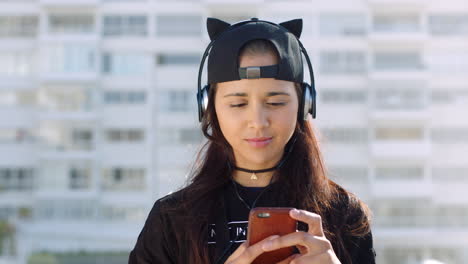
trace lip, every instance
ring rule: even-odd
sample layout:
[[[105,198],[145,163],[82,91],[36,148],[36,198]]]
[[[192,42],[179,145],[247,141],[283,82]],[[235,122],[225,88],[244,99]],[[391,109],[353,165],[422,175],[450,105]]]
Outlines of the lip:
[[[258,147],[256,148],[264,147],[271,143],[272,139],[272,137],[262,137],[258,138],[253,138],[245,139],[248,143],[250,145],[253,147]]]

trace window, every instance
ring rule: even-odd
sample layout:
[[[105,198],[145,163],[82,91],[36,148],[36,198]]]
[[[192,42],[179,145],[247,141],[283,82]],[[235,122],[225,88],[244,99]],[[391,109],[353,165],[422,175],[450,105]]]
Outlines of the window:
[[[361,36],[366,35],[366,18],[364,14],[335,13],[330,13],[328,14],[320,14],[320,34],[323,36]]]
[[[398,88],[398,83],[395,83],[393,87],[380,87],[373,90],[374,99],[373,103],[375,108],[381,110],[404,110],[423,109],[427,104],[427,97],[425,89],[420,86],[413,86],[419,88],[407,88],[403,85]]]
[[[163,128],[158,131],[159,132],[158,139],[161,145],[175,144],[174,143],[183,145],[190,144],[197,144],[201,143],[204,138],[203,134],[199,128]]]
[[[13,218],[16,214],[16,208],[9,206],[2,205],[2,207],[0,207],[0,219],[8,219]]]
[[[145,2],[149,0],[100,0],[103,2],[127,2],[131,3],[136,2]]]
[[[420,20],[418,14],[379,14],[373,16],[373,27],[374,31],[379,32],[391,32],[395,33],[410,32],[416,32],[420,31]]]
[[[176,36],[187,37],[196,37],[201,36],[203,24],[201,16],[197,15],[160,15],[156,17],[156,26],[157,36],[166,37],[172,37]]]
[[[0,128],[0,143],[11,143],[16,141],[16,136],[17,130],[15,129],[2,128],[1,130]]]
[[[48,72],[53,73],[64,73],[68,74],[81,73],[93,73],[96,69],[95,64],[96,48],[94,45],[82,44],[55,44],[51,45],[47,45],[46,48]]]
[[[0,91],[0,106],[16,106],[17,104],[17,100],[16,93],[12,91]]]
[[[104,101],[108,104],[141,104],[145,103],[146,99],[146,93],[143,91],[107,91],[104,95]]]
[[[105,190],[114,191],[118,190],[127,191],[131,190],[136,191],[141,191],[145,189],[145,180],[146,170],[143,168],[111,168],[103,170],[103,175],[102,188]]]
[[[362,143],[368,141],[368,133],[367,129],[363,128],[323,128],[321,130],[324,136],[326,141],[337,143]]]
[[[68,34],[72,33],[91,33],[94,29],[94,16],[85,14],[71,14],[63,15],[65,14],[60,15],[56,14],[57,15],[50,15],[49,20],[49,33],[64,33]]]
[[[432,73],[455,75],[464,75],[468,70],[468,51],[457,50],[453,51],[433,51],[428,55],[427,60],[429,68]]]
[[[368,181],[368,170],[366,167],[348,166],[331,166],[328,171],[331,178],[336,179],[338,182],[343,181],[361,183],[367,183]]]
[[[34,137],[31,131],[25,128],[0,128],[0,144],[5,143],[17,143],[30,142],[34,142]]]
[[[34,37],[37,35],[38,27],[38,16],[0,16],[0,38],[5,37]]]
[[[414,198],[412,199],[398,199],[378,201],[376,208],[373,208],[373,212],[375,216],[375,225],[382,227],[391,227],[395,228],[402,227],[428,227],[434,225],[434,208],[430,206],[431,202],[426,199],[420,199]],[[394,262],[397,263],[404,263],[402,262]]]
[[[438,104],[445,104],[449,105],[458,104],[466,105],[468,102],[468,90],[456,89],[452,90],[446,89],[433,89],[431,94],[432,102]]]
[[[148,74],[150,65],[149,57],[145,54],[139,53],[104,53],[102,60],[102,69],[103,73],[107,75],[120,76],[134,76]]]
[[[199,54],[159,54],[157,57],[157,64],[160,65],[164,66],[185,65],[196,65],[200,63],[201,62],[201,58]]]
[[[320,101],[324,103],[337,104],[343,104],[364,103],[367,101],[367,94],[365,90],[358,90],[336,89],[322,89],[320,92]]]
[[[69,188],[73,190],[75,190],[88,189],[91,185],[91,169],[89,168],[81,168],[75,167],[77,168],[71,168],[69,171]]]
[[[436,168],[432,168],[432,178],[434,182],[445,183],[443,182],[459,183],[464,182],[468,182],[468,167],[434,167]]]
[[[458,127],[460,128],[433,128],[431,131],[432,140],[434,143],[449,144],[464,143],[468,143],[468,128],[462,127]]]
[[[38,93],[38,104],[41,109],[48,111],[61,111],[65,112],[82,111],[89,111],[93,110],[94,104],[93,100],[94,100],[93,95],[96,91],[96,89],[89,87],[89,88],[73,86],[62,85],[56,89],[40,89]]]
[[[93,200],[81,200],[61,199],[56,200],[41,200],[36,202],[35,207],[35,218],[39,219],[50,220],[52,219],[57,220],[71,220],[75,221],[77,220],[88,221],[95,218],[96,214],[96,206],[97,202]]]
[[[10,76],[15,77],[26,76],[31,73],[32,54],[27,51],[12,51],[8,52],[0,52],[0,76]]]
[[[250,20],[253,17],[257,17],[259,16],[254,13],[250,12],[244,12],[230,12],[218,13],[216,12],[212,14],[212,17],[214,17],[231,24],[231,25],[238,22],[246,20]],[[279,14],[274,14],[275,17],[279,17],[279,16],[283,17],[282,21],[286,21],[290,19],[284,19],[285,16],[288,16],[283,13]],[[296,13],[294,17],[297,17]]]
[[[422,70],[425,68],[423,62],[420,52],[416,51],[378,51],[374,53],[373,61],[375,70]]]
[[[33,190],[34,181],[33,168],[0,168],[0,191],[9,190],[20,191]]]
[[[106,131],[107,139],[110,142],[131,142],[135,143],[136,142],[140,142],[144,140],[144,131],[139,129],[110,129]]]
[[[71,131],[71,138],[73,149],[80,150],[92,150],[93,148],[93,134],[92,130],[88,129],[78,129],[76,128]]]
[[[107,15],[103,17],[103,35],[108,37],[123,36],[147,36],[147,17],[143,15],[128,15],[124,16],[120,15]]]
[[[391,80],[386,81],[376,81],[370,84],[370,87],[376,87],[371,90],[373,108],[380,110],[419,110],[423,109],[428,105],[429,99],[429,93],[427,90],[427,85],[425,81],[411,80],[399,81]]]
[[[468,35],[468,14],[434,14],[429,16],[429,30],[432,35],[440,36],[463,35]]]
[[[143,208],[131,207],[126,207],[106,206],[102,206],[102,207],[99,211],[100,215],[99,217],[103,219],[114,221],[137,221],[144,220],[145,216],[146,216],[145,211]]]
[[[405,246],[407,247],[390,248],[392,247],[385,248],[382,253],[382,258],[386,260],[384,261],[387,263],[403,263],[407,264],[416,263],[424,263],[426,259],[426,258],[423,252],[423,249],[419,248],[412,247],[412,248]]]
[[[440,261],[440,263],[458,263],[462,262],[462,255],[460,250],[452,248],[444,248],[440,247],[442,248],[430,248],[428,251],[430,252],[431,258]]]
[[[187,112],[196,110],[196,98],[194,92],[189,90],[165,90],[159,96],[161,111],[166,112]]]
[[[395,127],[391,126],[393,127],[376,127],[374,133],[375,131],[375,139],[378,140],[423,140],[424,136],[424,130],[423,128],[415,127]]]
[[[366,72],[366,57],[364,51],[322,51],[320,54],[320,72],[326,74],[361,74]]]
[[[378,180],[423,180],[424,176],[424,167],[410,166],[408,167],[377,167],[375,170],[375,178]]]
[[[436,208],[435,217],[437,227],[468,227],[468,207],[465,205],[445,205],[444,207],[440,206]]]
[[[203,135],[199,128],[182,128],[184,129],[180,129],[180,143],[185,144],[189,144],[198,143],[202,141],[203,137]]]

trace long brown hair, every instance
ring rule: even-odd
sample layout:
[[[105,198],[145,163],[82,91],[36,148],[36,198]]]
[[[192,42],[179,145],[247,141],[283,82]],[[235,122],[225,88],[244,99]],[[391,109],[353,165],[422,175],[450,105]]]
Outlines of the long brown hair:
[[[351,263],[351,257],[347,251],[347,238],[354,236],[365,236],[370,230],[370,211],[366,204],[327,177],[325,165],[318,143],[313,125],[309,122],[298,120],[293,137],[297,138],[292,152],[281,168],[274,173],[274,179],[281,182],[283,187],[286,191],[288,201],[297,208],[311,211],[321,216],[325,235],[332,244],[336,255],[344,263]],[[179,191],[183,195],[181,201],[165,209],[171,214],[171,219],[177,219],[186,228],[177,230],[175,236],[177,243],[183,244],[190,252],[178,254],[177,264],[187,260],[191,264],[205,264],[210,262],[207,244],[208,219],[212,219],[223,187],[229,183],[232,172],[227,164],[236,164],[232,148],[222,134],[215,111],[214,102],[216,88],[213,84],[209,91],[209,101],[206,112],[202,121],[202,132],[208,140],[201,148],[185,187]],[[240,54],[256,55],[269,52],[278,55],[275,48],[270,42],[263,40],[254,40],[245,45]],[[296,84],[296,91],[299,99],[302,92],[300,85]],[[347,220],[353,218],[352,224]],[[285,147],[289,147],[291,140]]]

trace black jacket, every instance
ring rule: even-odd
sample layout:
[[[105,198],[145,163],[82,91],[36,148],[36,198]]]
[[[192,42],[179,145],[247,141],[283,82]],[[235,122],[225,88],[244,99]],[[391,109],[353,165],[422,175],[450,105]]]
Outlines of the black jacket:
[[[131,252],[129,258],[129,264],[147,264],[152,263],[163,264],[178,263],[176,264],[188,263],[185,243],[176,243],[174,233],[183,231],[184,226],[174,226],[174,222],[165,214],[161,212],[161,207],[168,206],[179,201],[183,192],[179,191],[157,200],[151,210],[134,248]],[[218,262],[223,263],[245,239],[249,209],[240,201],[236,193],[235,185],[228,184],[223,191],[222,199],[219,199],[219,208],[208,224],[208,246],[212,263]],[[375,252],[373,248],[372,233],[362,237],[351,237],[343,235],[345,246],[352,259],[352,263],[375,264]],[[271,183],[261,195],[256,203],[256,207],[294,207],[289,204],[279,190],[279,184]],[[258,193],[262,189],[254,190],[236,184],[238,192],[244,200],[250,204],[249,194],[251,197],[254,192]],[[307,226],[300,223],[298,229],[306,232]],[[222,254],[230,246],[223,258],[219,259]],[[177,257],[182,257],[183,261],[176,262]],[[349,217],[348,224],[352,225],[352,217]],[[341,208],[345,216],[346,208]]]

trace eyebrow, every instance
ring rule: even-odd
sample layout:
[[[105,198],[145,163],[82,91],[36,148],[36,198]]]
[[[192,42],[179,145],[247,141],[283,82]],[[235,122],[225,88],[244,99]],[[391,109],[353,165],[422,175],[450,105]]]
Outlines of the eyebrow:
[[[286,92],[268,92],[267,95],[267,97],[275,96],[279,95],[283,95],[290,96],[290,94]],[[229,94],[223,96],[225,97],[233,96],[237,96],[246,97],[247,95],[247,93],[233,93]]]

